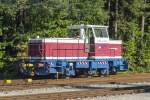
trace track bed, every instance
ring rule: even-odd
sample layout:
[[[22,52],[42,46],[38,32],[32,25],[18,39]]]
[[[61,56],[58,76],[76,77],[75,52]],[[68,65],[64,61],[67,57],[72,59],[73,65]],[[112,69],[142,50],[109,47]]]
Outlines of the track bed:
[[[148,73],[144,73],[140,74],[136,74],[118,75],[106,77],[101,77],[83,78],[79,78],[61,79],[55,80],[49,79],[45,79],[35,80],[34,79],[32,83],[28,83],[24,80],[13,80],[12,84],[4,84],[1,80],[0,87],[1,91],[8,91],[17,90],[32,89],[49,87],[55,85],[56,87],[59,86],[63,86],[67,85],[72,86],[79,88],[83,88],[86,90],[78,91],[74,91],[51,93],[38,94],[26,95],[12,96],[0,97],[0,100],[40,100],[61,100],[70,99],[81,98],[99,96],[112,95],[123,94],[138,93],[149,92],[150,88],[150,85],[124,88],[110,88],[84,87],[86,85],[87,86],[91,84],[123,84],[136,83],[141,83],[146,82],[150,83],[150,74]],[[83,87],[81,87],[82,85]]]

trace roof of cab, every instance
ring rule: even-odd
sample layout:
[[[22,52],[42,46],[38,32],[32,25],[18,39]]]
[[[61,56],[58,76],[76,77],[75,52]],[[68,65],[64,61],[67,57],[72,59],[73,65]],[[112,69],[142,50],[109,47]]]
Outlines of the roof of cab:
[[[75,29],[86,28],[90,27],[88,28],[93,27],[106,28],[108,28],[108,26],[98,25],[86,25],[83,24],[79,25],[72,25],[67,27],[70,29]]]

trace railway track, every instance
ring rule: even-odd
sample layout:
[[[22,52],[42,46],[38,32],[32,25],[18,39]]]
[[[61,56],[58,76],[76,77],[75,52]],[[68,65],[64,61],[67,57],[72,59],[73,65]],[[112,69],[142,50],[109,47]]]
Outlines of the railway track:
[[[119,95],[126,94],[139,93],[148,92],[150,91],[150,87],[141,88],[137,87],[139,88],[135,88],[119,89],[93,89],[95,90],[91,89],[86,91],[82,91],[68,92],[53,93],[41,94],[31,95],[17,96],[1,97],[0,96],[0,100],[70,100],[79,98],[94,97],[99,96],[114,95]]]
[[[70,85],[89,84],[95,83],[93,84],[108,83],[114,84],[118,83],[121,84],[141,82],[150,82],[150,73],[144,73],[140,74],[136,74],[118,75],[106,77],[101,77],[83,78],[79,78],[61,79],[56,80],[52,79],[47,79],[33,80],[33,82],[31,83],[26,83],[28,82],[22,79],[18,80],[12,80],[14,81],[10,84],[6,84],[2,81],[0,81],[0,90],[6,91],[10,91],[16,89],[20,90],[32,88],[40,88],[52,85],[58,85],[58,86],[70,84]],[[123,89],[115,88],[109,88],[103,89],[97,88],[91,88],[87,90],[81,91],[64,92],[54,93],[50,93],[40,94],[17,96],[0,97],[0,100],[39,100],[62,100],[80,98],[91,97],[98,96],[113,95],[124,94],[141,93],[145,92],[150,91],[150,87],[148,86],[145,87],[139,87],[121,88]]]
[[[118,75],[114,75],[107,77],[99,77],[83,78],[77,78],[61,79],[44,79],[34,80],[30,83],[29,83],[24,79],[22,79],[12,80],[12,83],[8,84],[6,83],[2,80],[0,80],[0,88],[4,87],[8,88],[12,87],[16,88],[14,87],[38,87],[50,85],[59,85],[72,84],[89,83],[125,83],[146,82],[150,82],[150,73],[142,73],[138,74],[138,73],[135,74],[131,73],[133,74],[129,74],[123,75],[125,74]]]

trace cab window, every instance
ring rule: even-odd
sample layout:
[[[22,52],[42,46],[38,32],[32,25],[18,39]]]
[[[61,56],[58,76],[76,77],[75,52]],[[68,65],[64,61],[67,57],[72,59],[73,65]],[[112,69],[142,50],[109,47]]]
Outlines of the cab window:
[[[108,34],[106,28],[94,28],[95,36],[98,37],[104,38],[108,38]]]

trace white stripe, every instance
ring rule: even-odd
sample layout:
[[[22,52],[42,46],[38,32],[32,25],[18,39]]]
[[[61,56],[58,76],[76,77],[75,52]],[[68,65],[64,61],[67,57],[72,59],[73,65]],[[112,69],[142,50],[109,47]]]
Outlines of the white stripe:
[[[87,57],[29,57],[29,59],[87,59]],[[116,56],[112,57],[106,56],[95,56],[97,57],[93,57],[91,58],[100,59],[109,59],[118,58],[122,58],[122,56]]]
[[[99,59],[105,59],[118,58],[122,58],[122,56],[112,56],[114,57],[106,56],[96,56],[92,58]]]
[[[113,40],[115,41],[105,41],[107,42],[103,41],[99,42],[95,42],[95,44],[122,44],[122,41],[118,40]]]
[[[109,40],[109,44],[122,44],[122,41],[120,40]]]
[[[53,43],[84,43],[84,39],[80,39],[70,38],[49,38],[41,39],[43,38],[39,39],[31,39],[30,38],[29,43],[39,43],[43,42],[50,43],[48,42]]]
[[[63,43],[84,43],[84,40],[82,39],[75,39],[73,38],[67,39],[63,38],[65,39],[51,39],[53,40],[49,39],[46,39],[45,42],[53,42],[56,43],[54,42]],[[43,42],[44,42],[44,41],[43,40]]]
[[[87,59],[87,57],[29,57],[29,59]]]
[[[41,38],[37,39],[31,39],[30,38],[29,43],[39,43],[43,42],[50,43],[48,42],[53,43],[58,43],[56,42],[61,43],[84,43],[84,39],[80,39],[70,38]],[[97,44],[98,43],[113,44],[122,44],[122,41],[120,40],[110,40],[108,41],[98,41],[100,42],[96,41],[95,43]]]

